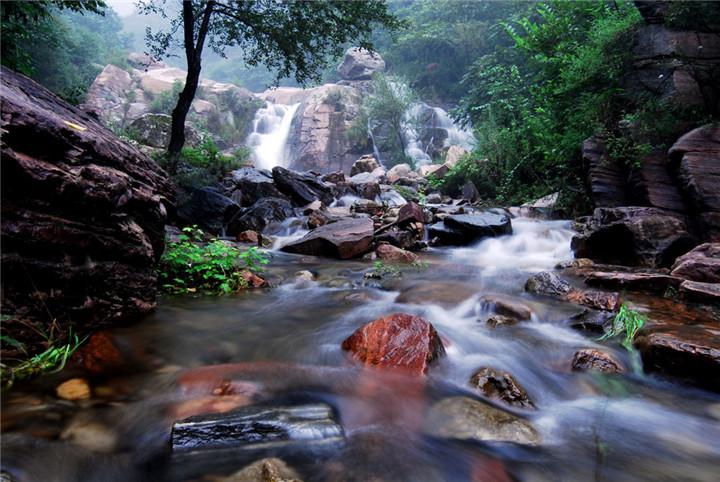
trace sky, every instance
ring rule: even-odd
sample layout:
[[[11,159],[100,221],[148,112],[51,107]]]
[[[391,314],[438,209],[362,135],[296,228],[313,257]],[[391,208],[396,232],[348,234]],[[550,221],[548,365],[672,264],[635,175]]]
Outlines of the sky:
[[[106,0],[106,3],[114,9],[118,15],[122,17],[127,16],[133,13],[135,9],[135,0]]]

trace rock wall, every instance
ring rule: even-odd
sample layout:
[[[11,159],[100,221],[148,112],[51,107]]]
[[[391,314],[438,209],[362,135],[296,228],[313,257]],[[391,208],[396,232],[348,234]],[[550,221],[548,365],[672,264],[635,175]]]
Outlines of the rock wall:
[[[3,134],[0,146],[2,155],[2,311],[13,319],[4,323],[6,330],[17,319],[32,319],[47,323],[71,321],[82,329],[127,319],[147,313],[155,307],[156,281],[154,266],[164,248],[164,227],[168,209],[173,207],[173,191],[166,174],[152,161],[133,147],[120,140],[88,114],[66,103],[41,86],[25,77],[3,68],[1,89]]]

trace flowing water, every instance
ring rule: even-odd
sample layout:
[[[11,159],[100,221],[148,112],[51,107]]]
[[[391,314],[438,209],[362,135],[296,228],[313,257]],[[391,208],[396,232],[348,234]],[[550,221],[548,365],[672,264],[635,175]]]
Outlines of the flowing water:
[[[258,109],[253,120],[253,130],[247,141],[247,145],[253,149],[253,159],[255,167],[263,169],[271,169],[276,166],[287,167],[289,158],[287,143],[290,133],[293,118],[300,104],[287,105],[275,104],[267,100],[265,107]]]
[[[629,373],[611,375],[571,372],[567,363],[576,349],[597,346],[597,340],[567,327],[564,322],[578,308],[526,295],[522,288],[529,274],[570,258],[570,223],[514,219],[514,235],[483,241],[470,248],[434,249],[422,255],[428,267],[407,267],[400,276],[376,280],[363,277],[373,263],[361,261],[342,262],[275,252],[266,274],[276,287],[223,297],[162,297],[156,312],[139,323],[109,331],[127,363],[118,374],[91,375],[77,368],[21,385],[3,396],[3,467],[22,481],[119,480],[217,480],[249,463],[243,458],[213,455],[207,459],[167,458],[171,422],[193,412],[209,398],[194,399],[187,387],[204,380],[203,371],[183,376],[187,369],[234,362],[236,382],[248,389],[235,397],[266,401],[311,401],[331,404],[345,431],[345,442],[322,451],[311,450],[287,459],[307,481],[464,481],[468,480],[587,481],[716,481],[720,464],[720,396],[656,377]],[[538,409],[513,412],[527,418],[538,431],[542,442],[536,447],[462,441],[431,436],[422,430],[427,407],[447,395],[479,396],[468,387],[469,376],[482,365],[509,371],[526,389]],[[426,382],[356,369],[341,350],[341,342],[362,324],[393,312],[417,313],[432,322],[447,344],[447,356],[430,368]],[[532,320],[511,326],[491,328],[483,321],[494,309],[480,297],[492,294],[518,299],[534,309]],[[54,396],[54,386],[72,376],[88,376],[94,391],[93,399],[77,403],[61,401]],[[291,222],[276,228],[283,236],[296,236],[303,227]],[[294,273],[302,269],[316,273],[316,281],[296,281]],[[619,347],[604,347],[626,363],[629,356]]]
[[[443,130],[448,134],[443,143],[443,147],[458,146],[469,151],[474,147],[476,141],[471,130],[458,125],[452,120],[446,111],[438,107],[430,107],[424,104],[416,104],[408,110],[404,135],[406,146],[405,153],[419,166],[434,162],[428,152],[434,139],[426,139],[427,144],[423,144],[419,130],[426,129]],[[418,120],[423,118],[427,119],[419,123]],[[423,124],[418,127],[418,123]],[[427,114],[428,110],[431,114]]]

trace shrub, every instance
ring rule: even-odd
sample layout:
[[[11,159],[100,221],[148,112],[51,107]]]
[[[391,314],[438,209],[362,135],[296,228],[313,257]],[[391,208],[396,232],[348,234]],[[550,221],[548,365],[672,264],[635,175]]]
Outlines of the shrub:
[[[625,335],[621,343],[624,348],[630,352],[634,351],[632,343],[640,330],[645,325],[645,320],[640,313],[627,307],[623,304],[613,320],[611,328],[601,339],[602,340]]]
[[[172,293],[183,293],[203,291],[225,295],[248,287],[244,275],[246,270],[257,272],[262,271],[262,266],[268,263],[268,255],[254,247],[244,251],[221,240],[216,239],[204,240],[206,234],[195,226],[184,228],[176,241],[169,242],[160,262],[159,271],[159,281],[164,291]]]

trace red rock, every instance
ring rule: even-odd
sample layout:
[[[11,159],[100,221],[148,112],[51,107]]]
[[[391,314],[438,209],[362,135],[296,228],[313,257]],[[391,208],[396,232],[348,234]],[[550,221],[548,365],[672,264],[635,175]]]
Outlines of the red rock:
[[[667,275],[662,273],[644,272],[613,272],[597,271],[586,274],[585,283],[591,286],[596,286],[614,289],[619,289],[654,292],[663,294],[669,287],[677,288],[682,280],[677,277]]]
[[[682,256],[678,257],[672,267],[672,275],[689,280],[706,283],[720,283],[720,243],[706,243],[699,246]]]
[[[506,468],[502,460],[483,455],[480,455],[475,457],[471,463],[470,474],[470,478],[471,482],[511,482],[513,479],[508,473]]]
[[[720,283],[705,283],[687,280],[680,285],[680,292],[685,300],[703,303],[714,303],[720,306]]]
[[[342,349],[352,352],[352,358],[368,366],[396,369],[419,375],[426,373],[429,363],[444,355],[444,349],[441,339],[432,325],[421,317],[400,313],[397,313],[378,319],[361,327],[342,343]]]
[[[414,222],[425,223],[425,215],[421,206],[414,202],[410,201],[401,207],[398,213],[398,217],[396,223],[399,225],[410,222]]]
[[[521,302],[510,297],[495,295],[487,295],[480,298],[480,302],[491,305],[495,312],[499,315],[511,318],[517,321],[529,320],[532,315],[532,310],[527,306]]]
[[[255,244],[255,245],[259,244],[258,232],[251,230],[246,230],[237,234],[236,239],[239,242]]]
[[[393,263],[399,263],[410,264],[415,262],[419,259],[416,254],[394,246],[390,244],[380,244],[376,250],[376,254],[381,259]]]
[[[267,281],[264,279],[248,270],[243,270],[240,274],[249,288],[258,288],[267,287],[268,285]]]
[[[281,250],[292,253],[325,256],[347,259],[361,256],[371,250],[372,246],[374,230],[373,220],[366,218],[347,218],[339,221],[321,226],[313,230],[301,239],[284,246]]]
[[[614,311],[619,309],[621,303],[619,294],[590,290],[579,290],[573,289],[562,298],[572,303],[578,304],[601,310]]]
[[[90,337],[73,355],[73,360],[90,372],[95,373],[99,373],[119,368],[124,362],[123,356],[116,346],[111,336],[105,332],[97,332]]]

